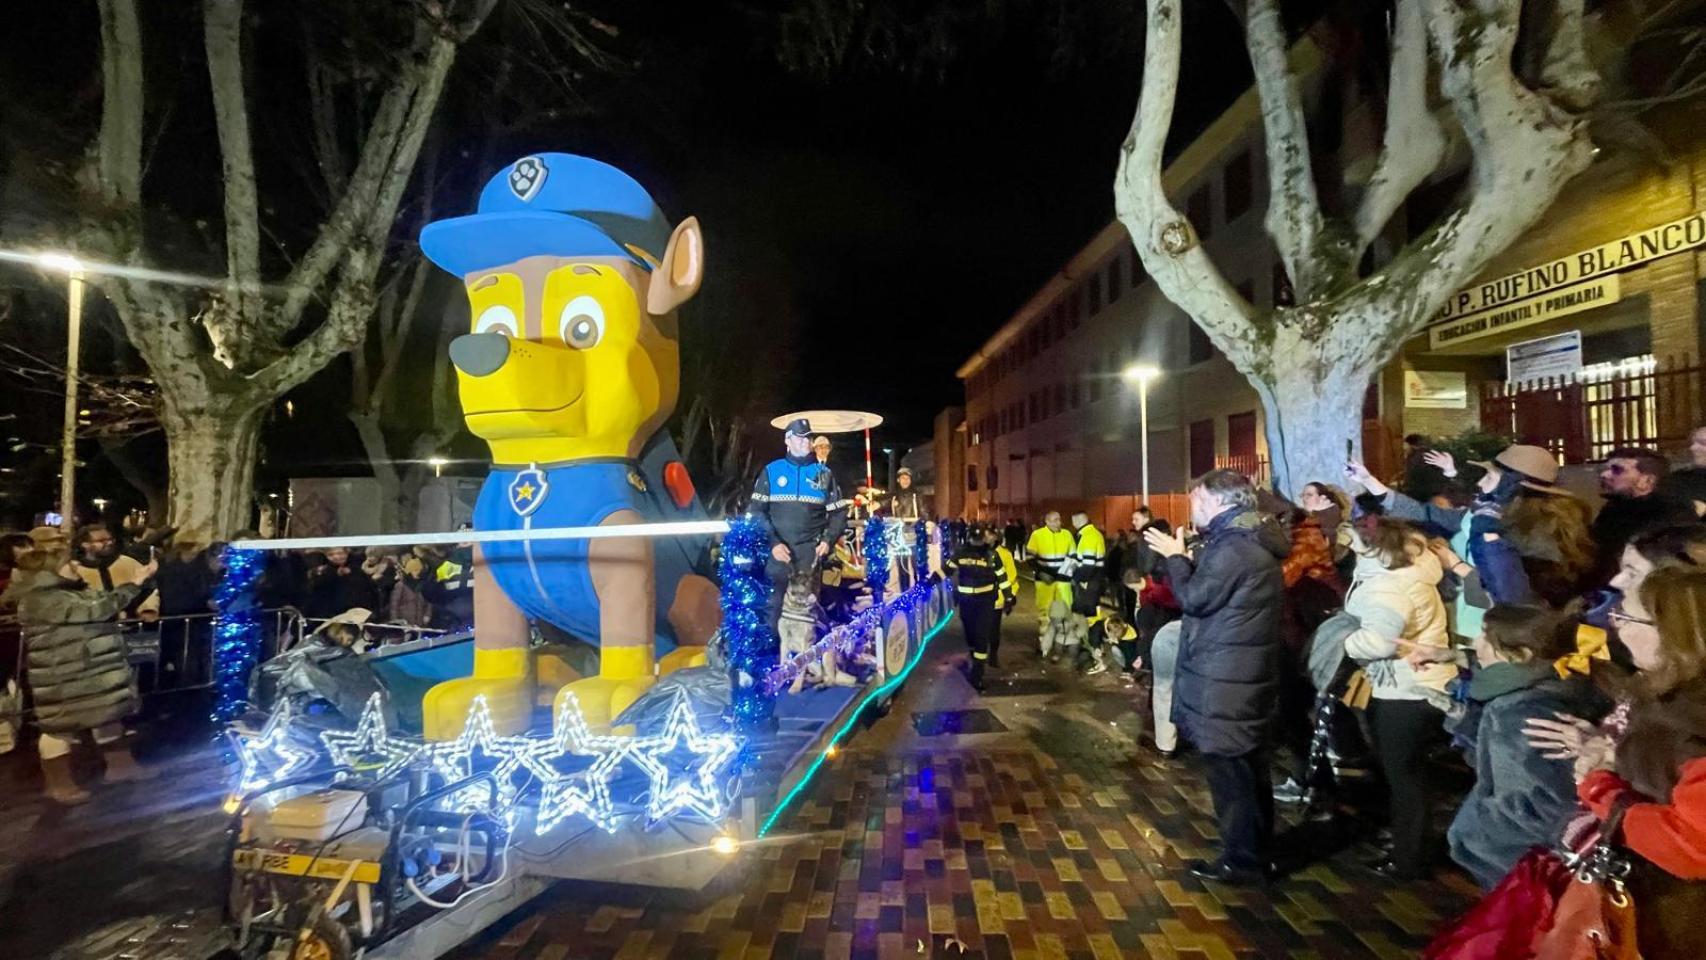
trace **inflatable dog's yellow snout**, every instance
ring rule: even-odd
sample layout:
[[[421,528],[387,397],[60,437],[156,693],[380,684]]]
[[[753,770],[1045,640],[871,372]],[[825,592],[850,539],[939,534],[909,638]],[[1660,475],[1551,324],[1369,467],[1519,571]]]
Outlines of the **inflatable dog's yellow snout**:
[[[499,333],[480,333],[460,336],[451,343],[451,358],[457,369],[462,407],[471,432],[490,441],[543,436],[575,436],[585,433],[585,415],[578,405],[587,381],[583,352],[557,345],[515,339]]]

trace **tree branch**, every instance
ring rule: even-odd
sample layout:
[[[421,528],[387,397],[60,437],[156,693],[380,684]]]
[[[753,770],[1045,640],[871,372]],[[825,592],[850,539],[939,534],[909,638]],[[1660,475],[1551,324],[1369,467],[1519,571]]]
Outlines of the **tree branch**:
[[[1248,0],[1245,32],[1263,118],[1270,189],[1266,225],[1293,282],[1300,303],[1320,298],[1350,278],[1353,265],[1348,246],[1323,216],[1314,176],[1304,111],[1296,77],[1292,69],[1277,0]]]
[[[1472,176],[1467,203],[1402,250],[1391,263],[1334,304],[1338,311],[1364,313],[1374,323],[1329,325],[1327,350],[1337,350],[1359,369],[1384,362],[1406,338],[1425,326],[1448,296],[1472,280],[1492,258],[1522,236],[1553,203],[1565,184],[1591,164],[1593,149],[1585,121],[1563,111],[1522,84],[1511,68],[1520,15],[1520,0],[1479,0],[1480,11],[1468,14],[1457,0],[1425,0],[1425,16],[1435,57],[1440,66],[1441,87],[1473,153]]]
[[[141,168],[144,108],[143,50],[135,0],[99,0],[103,90],[102,119],[96,147],[97,182],[102,197],[110,205],[131,208],[140,202]]]
[[[1265,337],[1253,322],[1253,308],[1229,284],[1202,247],[1188,220],[1166,198],[1162,181],[1165,145],[1178,91],[1182,28],[1180,0],[1148,0],[1144,72],[1137,112],[1130,132],[1121,149],[1115,181],[1115,211],[1131,236],[1146,270],[1170,299],[1193,318],[1239,369],[1249,373],[1259,366]]]
[[[1398,0],[1392,42],[1386,123],[1381,150],[1355,215],[1356,255],[1358,260],[1407,198],[1444,161],[1450,144],[1442,126],[1428,105],[1429,79],[1428,40],[1420,0]]]
[[[227,269],[222,306],[211,313],[207,325],[216,358],[234,368],[250,355],[252,346],[266,347],[251,334],[264,312],[259,263],[260,236],[258,196],[241,55],[243,0],[204,0],[204,37],[215,117],[223,167],[224,219]]]
[[[1601,81],[1598,71],[1593,68],[1586,49],[1584,25],[1584,0],[1547,0],[1551,8],[1546,19],[1547,34],[1539,75],[1540,89],[1562,106],[1577,112],[1591,108],[1599,97]]]

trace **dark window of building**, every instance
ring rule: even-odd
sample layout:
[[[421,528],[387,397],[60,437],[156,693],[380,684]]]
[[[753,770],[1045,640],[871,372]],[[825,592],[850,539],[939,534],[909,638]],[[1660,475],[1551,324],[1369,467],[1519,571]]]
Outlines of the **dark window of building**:
[[[1289,280],[1284,263],[1275,261],[1272,270],[1272,301],[1275,307],[1286,307],[1293,306],[1295,302],[1293,289]]]
[[[1029,408],[1029,418],[1030,422],[1035,423],[1039,421],[1039,399],[1037,391],[1034,391],[1029,394],[1028,400]]]
[[[1067,391],[1065,383],[1057,383],[1054,387],[1054,397],[1053,410],[1058,414],[1065,411],[1067,403]]]
[[[1188,347],[1188,363],[1192,365],[1205,362],[1213,358],[1215,350],[1209,338],[1193,320],[1188,327],[1189,332]]]
[[[1250,152],[1245,150],[1232,159],[1224,169],[1224,201],[1226,222],[1231,223],[1248,211],[1252,203],[1252,165]]]
[[[975,491],[979,489],[978,480],[978,473],[976,465],[968,465],[966,478],[967,482],[967,489],[971,491]]]
[[[1082,401],[1082,384],[1075,379],[1071,386],[1069,398],[1070,408],[1075,410],[1080,408]]]
[[[1215,425],[1212,419],[1193,421],[1188,428],[1189,460],[1190,473],[1193,478],[1201,476],[1214,468],[1215,454]]]
[[[1092,316],[1102,307],[1102,278],[1100,272],[1091,274],[1088,280],[1088,291],[1089,300],[1088,313]]]
[[[1208,183],[1204,183],[1188,198],[1186,208],[1187,217],[1195,228],[1200,238],[1206,240],[1211,236],[1213,224],[1212,219],[1210,188]]]
[[[997,489],[999,476],[997,468],[993,463],[986,468],[986,489],[993,490]]]
[[[1024,404],[1020,401],[1014,401],[1016,423],[1019,428],[1025,427],[1029,421],[1026,415],[1026,410]]]
[[[1121,294],[1121,258],[1116,256],[1109,263],[1107,269],[1107,288],[1108,300],[1110,304],[1117,301]]]
[[[1379,374],[1377,373],[1373,378],[1365,392],[1363,407],[1363,420],[1379,420],[1380,413]]]

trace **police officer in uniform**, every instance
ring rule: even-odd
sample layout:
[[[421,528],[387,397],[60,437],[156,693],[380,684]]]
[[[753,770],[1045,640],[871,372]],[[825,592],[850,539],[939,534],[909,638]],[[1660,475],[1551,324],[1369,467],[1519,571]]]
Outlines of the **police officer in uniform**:
[[[848,501],[843,499],[831,470],[812,453],[809,422],[803,417],[791,421],[784,430],[787,455],[768,464],[755,481],[750,510],[769,530],[772,545],[771,558],[766,567],[772,586],[768,609],[768,620],[772,630],[778,626],[787,582],[793,574],[810,574],[839,538],[846,526]]]
[[[955,584],[956,599],[971,656],[967,678],[973,688],[980,692],[984,691],[984,671],[999,630],[1000,622],[997,606],[1000,597],[1011,589],[1004,567],[979,528],[974,532],[947,562],[946,567]]]

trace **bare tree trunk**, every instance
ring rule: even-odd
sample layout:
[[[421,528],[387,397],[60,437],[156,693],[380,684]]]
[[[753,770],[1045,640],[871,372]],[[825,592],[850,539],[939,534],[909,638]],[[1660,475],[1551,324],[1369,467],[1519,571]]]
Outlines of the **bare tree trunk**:
[[[377,413],[361,410],[353,410],[347,415],[356,431],[372,470],[378,489],[380,515],[378,529],[387,532],[395,532],[402,529],[398,524],[400,508],[401,478],[388,446]]]
[[[179,528],[178,541],[209,543],[254,524],[254,481],[260,426],[267,408],[266,402],[238,404],[221,395],[217,414],[204,407],[168,402],[162,404],[162,422],[166,433],[172,509],[171,522]]]

